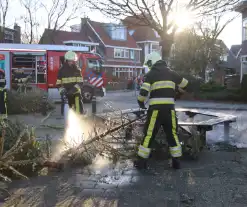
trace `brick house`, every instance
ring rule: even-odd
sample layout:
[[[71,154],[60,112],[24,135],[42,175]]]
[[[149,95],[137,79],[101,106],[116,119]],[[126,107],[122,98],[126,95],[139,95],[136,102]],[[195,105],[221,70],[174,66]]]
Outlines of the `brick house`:
[[[21,43],[21,27],[16,24],[15,24],[13,29],[9,28],[4,28],[3,30],[3,27],[0,27],[0,30],[4,32],[4,34],[1,34],[0,37],[0,43]]]
[[[71,32],[60,30],[55,31],[47,29],[46,28],[43,34],[40,39],[39,44],[47,44],[64,45],[62,44],[80,47],[88,47],[89,51],[96,50],[99,45],[99,43],[91,41],[90,36],[87,36],[83,34],[85,33],[75,32]]]
[[[124,25],[120,25],[109,23],[104,23],[92,21],[87,18],[81,18],[81,24],[71,26],[71,32],[61,31],[55,31],[55,37],[53,42],[50,37],[52,32],[46,29],[40,41],[40,44],[63,44],[77,46],[86,46],[90,47],[90,50],[94,49],[94,51],[102,56],[103,60],[104,60],[103,67],[105,71],[108,76],[115,76],[120,79],[125,80],[130,77],[137,76],[142,73],[143,67],[140,61],[140,52],[141,50],[132,36],[128,33],[127,29]]]
[[[131,35],[132,35],[138,45],[142,50],[141,51],[141,52],[140,58],[142,65],[145,59],[145,56],[153,51],[161,52],[161,49],[159,45],[160,41],[160,37],[156,31],[148,26],[144,25],[142,25],[142,22],[141,22],[135,18],[130,16],[131,17],[127,17],[123,20],[123,24],[128,28],[130,36]]]

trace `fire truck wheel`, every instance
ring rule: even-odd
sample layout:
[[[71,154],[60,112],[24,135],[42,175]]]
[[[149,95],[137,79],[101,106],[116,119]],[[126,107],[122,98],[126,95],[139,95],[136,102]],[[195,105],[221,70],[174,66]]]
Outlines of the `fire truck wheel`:
[[[93,93],[92,89],[88,87],[85,87],[83,90],[83,101],[86,103],[91,103],[92,99]]]

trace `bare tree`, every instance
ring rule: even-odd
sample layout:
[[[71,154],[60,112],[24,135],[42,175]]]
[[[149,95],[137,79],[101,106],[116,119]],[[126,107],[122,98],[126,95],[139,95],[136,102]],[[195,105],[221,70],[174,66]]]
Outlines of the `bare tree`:
[[[9,0],[0,0],[0,24],[2,27],[1,26],[0,36],[0,40],[4,40],[5,30],[4,32],[6,25],[6,17],[8,12],[9,6]]]
[[[240,0],[187,0],[183,1],[175,0],[96,0],[87,0],[91,9],[100,11],[105,15],[111,18],[122,20],[124,20],[125,23],[130,24],[137,26],[148,26],[152,28],[157,31],[161,38],[160,44],[162,47],[162,55],[164,59],[169,57],[171,47],[174,40],[174,35],[177,29],[176,23],[170,20],[172,15],[175,11],[178,5],[194,13],[198,16],[209,14],[221,13],[228,10]]]
[[[218,38],[219,36],[229,23],[233,21],[237,16],[235,16],[225,21],[224,19],[224,15],[223,14],[219,14],[219,15],[212,16],[208,22],[204,22],[207,21],[207,18],[202,18],[202,20],[197,23],[195,27],[199,30],[199,34],[201,34],[203,39],[202,43],[201,48],[203,48],[203,53],[202,51],[203,57],[201,63],[200,69],[201,75],[204,79],[205,81],[205,71],[208,64],[212,64],[212,65],[216,66],[220,60],[222,54],[226,53],[225,48],[220,47],[220,41]]]
[[[40,5],[39,0],[20,0],[21,5],[25,8],[26,14],[22,16],[21,17],[21,18],[24,22],[24,30],[22,34],[22,41],[26,43],[32,44],[37,42],[37,35],[36,30],[39,25],[39,24],[36,17],[37,12],[40,8]]]
[[[174,55],[171,61],[172,66],[178,71],[188,73],[188,71],[193,74],[198,75],[205,79],[205,71],[208,65],[210,64],[215,66],[219,61],[222,55],[226,53],[227,48],[225,48],[222,41],[218,39],[220,35],[225,28],[236,16],[230,19],[224,20],[223,15],[219,15],[208,18],[205,17],[196,23],[193,27],[182,33],[177,35],[174,46],[173,55]]]
[[[47,13],[47,24],[46,28],[50,30],[51,31],[49,35],[50,35],[51,40],[54,41],[55,32],[62,29],[72,20],[76,18],[78,18],[78,12],[81,7],[81,2],[78,0],[69,0],[71,1],[65,0],[51,0],[51,2],[49,2],[49,6],[43,3],[41,4]]]
[[[81,3],[79,1],[71,0],[73,1],[63,0],[52,0],[52,3],[50,7],[42,3],[42,7],[46,10],[47,14],[47,29],[59,30],[63,28],[67,25],[67,23],[74,19],[78,17],[78,11],[81,7],[80,8]]]

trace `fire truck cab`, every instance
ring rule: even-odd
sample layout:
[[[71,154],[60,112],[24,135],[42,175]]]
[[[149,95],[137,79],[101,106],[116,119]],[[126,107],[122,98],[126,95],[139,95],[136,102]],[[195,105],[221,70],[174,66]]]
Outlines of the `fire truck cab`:
[[[19,79],[28,78],[28,85],[31,87],[37,87],[47,91],[51,98],[60,100],[60,96],[56,87],[57,74],[59,69],[64,62],[64,56],[67,51],[71,50],[77,53],[78,57],[78,65],[81,69],[81,73],[84,80],[83,97],[85,102],[90,102],[93,95],[93,88],[96,87],[96,95],[104,96],[105,92],[104,85],[105,87],[105,81],[102,69],[102,59],[99,54],[89,52],[87,47],[80,47],[60,45],[49,45],[27,44],[0,44],[0,68],[5,71],[6,81],[7,82],[6,87],[9,89],[18,89],[20,83]]]

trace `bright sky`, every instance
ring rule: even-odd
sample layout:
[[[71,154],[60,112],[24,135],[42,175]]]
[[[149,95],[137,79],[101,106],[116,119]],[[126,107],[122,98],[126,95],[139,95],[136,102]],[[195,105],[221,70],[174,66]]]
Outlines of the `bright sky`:
[[[228,47],[229,47],[234,44],[241,44],[241,17],[238,17],[238,18],[231,22],[225,29],[222,33],[219,38],[223,40]],[[23,26],[22,20],[20,20],[21,15],[24,15],[25,10],[20,8],[19,0],[11,0],[10,7],[7,18],[6,26],[8,26],[11,28],[13,27],[15,20],[20,26],[24,27]],[[98,12],[85,12],[87,16],[91,19],[96,21],[100,20],[105,19],[103,15]],[[42,33],[47,24],[45,18],[44,13],[41,11],[38,13],[43,15],[37,15],[37,17],[41,23],[39,30],[41,30],[38,32]],[[70,22],[70,25],[77,24],[81,23],[80,22],[80,17],[84,15],[85,14],[80,14],[82,15],[78,18]],[[235,14],[229,14],[230,19],[233,15],[237,15]],[[47,2],[49,0],[43,0],[43,2]],[[181,21],[180,19],[179,22]]]

